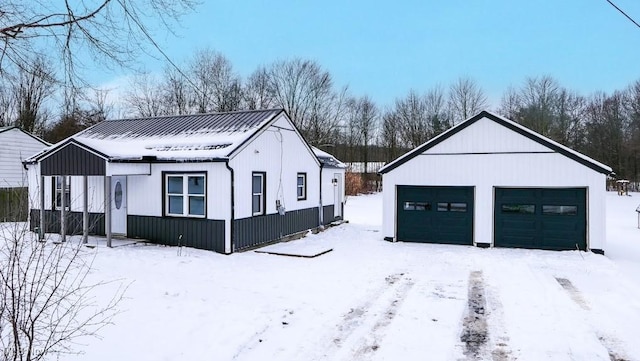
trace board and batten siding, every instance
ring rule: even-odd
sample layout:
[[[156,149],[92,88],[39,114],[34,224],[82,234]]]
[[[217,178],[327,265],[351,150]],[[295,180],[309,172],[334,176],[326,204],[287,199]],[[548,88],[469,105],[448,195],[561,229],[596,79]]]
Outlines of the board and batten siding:
[[[271,214],[234,220],[234,251],[238,251],[270,243],[275,242],[286,236],[318,227],[318,207],[314,208],[289,211],[284,215],[277,214]]]
[[[37,153],[46,147],[46,144],[16,128],[12,128],[4,131],[0,131],[0,188],[8,188],[27,187],[28,183],[26,176],[26,172],[21,161]]]
[[[474,243],[493,244],[494,232],[493,212],[494,202],[494,187],[506,187],[537,188],[546,187],[587,188],[587,238],[588,246],[593,249],[605,249],[605,188],[606,176],[542,145],[522,135],[507,129],[488,119],[483,118],[450,138],[414,157],[398,167],[383,175],[383,236],[396,238],[396,186],[401,185],[434,186],[475,186],[474,232]]]
[[[149,240],[152,243],[173,246],[183,246],[214,251],[220,253],[229,253],[225,251],[225,221],[219,220],[188,218],[156,217],[149,216],[129,215],[127,218],[127,236],[133,238],[141,238]]]
[[[307,209],[319,206],[319,165],[311,150],[307,148],[302,138],[294,131],[292,125],[285,116],[281,116],[270,126],[263,131],[230,160],[230,165],[234,170],[235,184],[235,219],[252,217],[252,172],[266,172],[266,214],[272,214],[277,213],[275,200],[280,199],[283,203],[287,212],[302,209]],[[307,173],[307,194],[305,200],[297,200],[297,173]]]

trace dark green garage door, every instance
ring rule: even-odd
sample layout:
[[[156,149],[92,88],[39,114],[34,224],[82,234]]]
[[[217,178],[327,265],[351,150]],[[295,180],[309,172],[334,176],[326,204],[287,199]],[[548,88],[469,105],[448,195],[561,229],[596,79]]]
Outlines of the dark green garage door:
[[[548,188],[515,189],[508,188],[495,188],[495,247],[509,247],[543,249],[555,250],[586,249],[586,190],[582,188],[556,189]]]
[[[410,186],[397,186],[397,239],[402,241],[468,245],[473,245],[473,204],[474,192],[473,187],[432,187]]]

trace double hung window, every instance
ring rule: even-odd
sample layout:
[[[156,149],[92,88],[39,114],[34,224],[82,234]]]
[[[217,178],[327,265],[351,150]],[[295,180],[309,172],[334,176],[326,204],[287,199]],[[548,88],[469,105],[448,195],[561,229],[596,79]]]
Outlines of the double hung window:
[[[206,174],[195,173],[193,174],[165,174],[165,214],[169,216],[175,216],[204,218],[206,215]]]

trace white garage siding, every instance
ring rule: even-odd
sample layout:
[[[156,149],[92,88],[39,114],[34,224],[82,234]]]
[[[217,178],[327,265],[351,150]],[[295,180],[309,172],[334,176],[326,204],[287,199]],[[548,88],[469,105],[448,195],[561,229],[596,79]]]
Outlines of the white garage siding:
[[[539,142],[506,127],[489,118],[497,116],[484,112],[485,116],[446,139],[422,152],[405,155],[408,160],[386,172],[382,170],[384,179],[383,202],[383,235],[387,238],[396,238],[396,185],[444,186],[475,186],[475,199],[473,244],[494,244],[494,187],[544,188],[587,188],[587,244],[589,248],[603,250],[605,246],[605,194],[606,175]],[[597,166],[607,167],[591,160]],[[584,162],[590,160],[581,155]]]

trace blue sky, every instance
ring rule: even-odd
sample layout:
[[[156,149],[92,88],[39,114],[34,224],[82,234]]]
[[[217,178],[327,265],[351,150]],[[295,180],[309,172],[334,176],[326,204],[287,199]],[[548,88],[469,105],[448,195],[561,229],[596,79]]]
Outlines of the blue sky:
[[[404,96],[411,88],[421,92],[439,84],[446,87],[461,76],[468,76],[476,80],[489,96],[493,106],[497,106],[502,93],[510,86],[519,86],[527,76],[549,75],[557,79],[561,85],[587,95],[599,90],[607,92],[623,88],[640,78],[640,30],[604,0],[546,0],[534,1],[485,0],[419,1],[408,0],[388,1],[342,1],[224,0],[205,1],[175,29],[180,37],[160,36],[157,41],[175,62],[182,63],[198,49],[209,47],[224,54],[241,76],[246,77],[258,66],[269,64],[277,60],[299,57],[315,60],[333,75],[336,85],[348,85],[352,95],[369,95],[381,106],[391,105],[395,98]],[[640,21],[640,0],[613,0],[637,21]],[[163,64],[152,59],[141,59],[147,71],[161,71]]]

